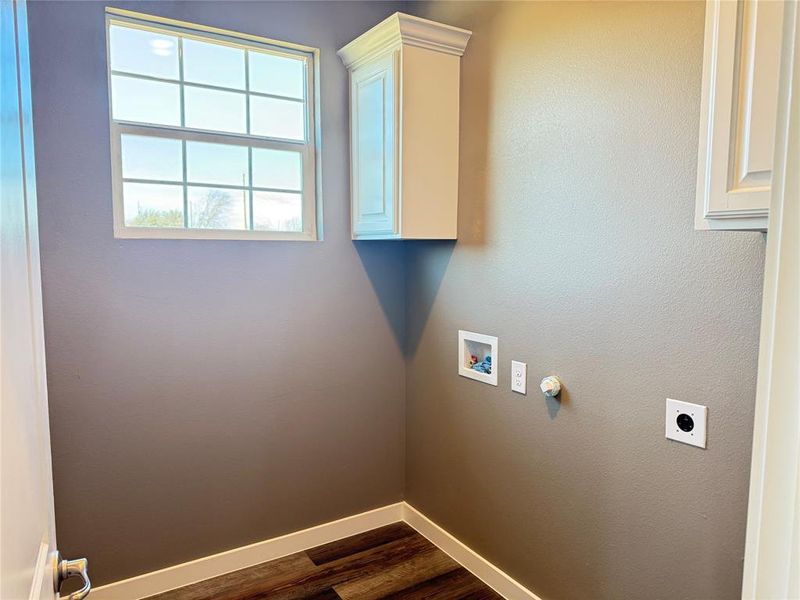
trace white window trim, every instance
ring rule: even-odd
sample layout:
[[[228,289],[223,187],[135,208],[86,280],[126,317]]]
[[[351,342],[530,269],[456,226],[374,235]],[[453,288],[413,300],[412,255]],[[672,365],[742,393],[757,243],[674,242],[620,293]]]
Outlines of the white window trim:
[[[321,143],[319,77],[320,49],[291,43],[124,10],[106,7],[106,39],[108,87],[108,108],[111,143],[113,202],[113,225],[115,238],[152,239],[322,241]],[[113,119],[110,59],[110,26],[114,21],[147,29],[165,30],[165,26],[178,34],[228,42],[235,41],[241,44],[302,58],[313,63],[306,69],[307,139],[305,143],[230,133],[120,121]],[[196,140],[262,148],[283,149],[290,143],[303,148],[303,232],[274,232],[270,231],[184,228],[133,227],[125,225],[124,218],[121,159],[121,137],[122,133],[186,140]]]

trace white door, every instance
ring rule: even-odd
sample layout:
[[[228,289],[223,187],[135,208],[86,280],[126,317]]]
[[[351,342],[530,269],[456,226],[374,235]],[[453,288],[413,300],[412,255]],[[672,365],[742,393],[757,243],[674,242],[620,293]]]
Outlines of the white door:
[[[774,172],[769,218],[757,387],[742,598],[749,600],[800,598],[800,3],[785,2],[785,11]]]
[[[0,67],[1,78],[0,101],[2,116],[0,167],[0,461],[1,492],[0,509],[0,597],[4,600],[52,600],[57,596],[54,587],[57,565],[46,383],[32,127],[26,9],[24,2],[0,0]],[[85,561],[75,561],[68,565],[71,571],[85,567]]]

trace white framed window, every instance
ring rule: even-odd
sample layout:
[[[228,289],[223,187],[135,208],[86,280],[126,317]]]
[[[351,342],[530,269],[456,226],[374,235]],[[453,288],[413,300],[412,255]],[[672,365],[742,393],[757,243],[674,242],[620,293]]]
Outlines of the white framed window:
[[[117,238],[258,239],[293,240],[315,240],[319,238],[319,111],[315,87],[318,53],[316,49],[107,8],[106,22],[113,184],[114,233]]]

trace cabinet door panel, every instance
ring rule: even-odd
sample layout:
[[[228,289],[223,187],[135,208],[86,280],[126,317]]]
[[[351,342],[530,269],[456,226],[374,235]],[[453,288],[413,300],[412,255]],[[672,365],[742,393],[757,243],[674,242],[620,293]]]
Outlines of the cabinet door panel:
[[[770,195],[777,109],[778,77],[784,4],[766,0],[707,0],[703,92],[698,173],[696,228],[701,229],[766,229]]]
[[[397,137],[396,113],[397,109],[396,66],[398,56],[396,52],[353,71],[351,77],[351,143],[353,232],[355,236],[383,235],[389,237],[399,234],[398,203],[395,173],[397,157],[396,147]]]

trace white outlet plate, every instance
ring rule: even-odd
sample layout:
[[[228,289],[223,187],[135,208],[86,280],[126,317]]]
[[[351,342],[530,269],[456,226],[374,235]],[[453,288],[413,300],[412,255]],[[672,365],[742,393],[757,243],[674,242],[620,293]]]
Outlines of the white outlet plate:
[[[526,363],[517,361],[511,361],[511,387],[512,391],[522,394],[526,394],[527,371],[527,367]]]
[[[707,407],[677,400],[667,398],[665,424],[666,438],[706,449],[707,415]]]

